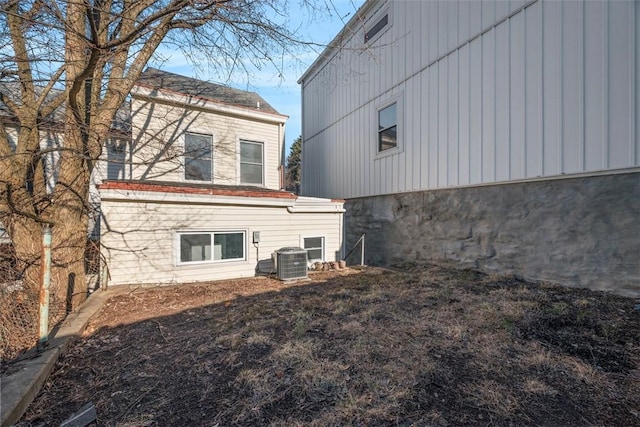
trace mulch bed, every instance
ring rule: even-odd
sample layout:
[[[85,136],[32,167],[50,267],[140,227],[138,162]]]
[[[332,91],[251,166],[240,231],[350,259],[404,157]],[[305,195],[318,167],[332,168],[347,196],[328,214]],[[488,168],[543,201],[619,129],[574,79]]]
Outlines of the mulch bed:
[[[395,271],[372,269],[316,273],[309,282],[288,283],[262,278],[156,288],[140,288],[112,297],[81,338],[64,355],[22,421],[22,426],[57,425],[88,402],[96,405],[98,426],[230,426],[300,425],[321,426],[484,426],[640,425],[640,314],[633,299],[594,292],[426,265],[412,266]]]

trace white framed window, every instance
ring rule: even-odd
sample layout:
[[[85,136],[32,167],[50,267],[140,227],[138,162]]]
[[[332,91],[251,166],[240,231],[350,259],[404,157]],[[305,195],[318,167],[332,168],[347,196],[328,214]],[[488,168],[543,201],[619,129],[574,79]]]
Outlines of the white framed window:
[[[378,103],[373,111],[374,115],[372,119],[376,125],[375,143],[376,149],[376,154],[375,159],[377,159],[402,152],[403,148],[403,138],[404,108],[403,103],[404,95],[402,90],[394,96],[390,98],[386,98],[383,102]]]
[[[366,31],[364,39],[365,43],[371,40],[388,24],[389,18],[389,14],[384,14],[371,28]]]
[[[324,261],[325,245],[325,237],[321,236],[314,236],[312,237],[302,237],[302,247],[306,250],[307,254],[307,259],[309,263],[320,261],[320,262]]]
[[[211,262],[234,261],[246,260],[246,231],[196,231],[192,232],[177,232],[177,264],[185,264]]]
[[[125,168],[127,152],[127,140],[108,139],[106,143],[107,168],[106,179],[113,180],[126,179],[126,168]]]
[[[380,10],[365,24],[364,35],[364,43],[368,44],[372,43],[389,29],[392,25],[392,2],[390,6]]]
[[[378,110],[378,152],[381,152],[398,147],[398,109],[397,102],[392,103]]]
[[[184,179],[188,181],[200,181],[211,182],[213,174],[212,135],[189,133],[185,133],[184,138],[185,142],[184,157]]]
[[[264,181],[264,143],[242,140],[240,142],[240,183],[242,184],[263,185]]]

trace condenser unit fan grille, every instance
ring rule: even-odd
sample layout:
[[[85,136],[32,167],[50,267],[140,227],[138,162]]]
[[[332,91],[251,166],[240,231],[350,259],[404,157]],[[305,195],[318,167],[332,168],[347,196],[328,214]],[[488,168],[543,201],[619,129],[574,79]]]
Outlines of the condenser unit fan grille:
[[[301,248],[283,248],[277,251],[277,274],[279,279],[284,280],[288,280],[306,278],[307,276],[307,255],[305,250]]]

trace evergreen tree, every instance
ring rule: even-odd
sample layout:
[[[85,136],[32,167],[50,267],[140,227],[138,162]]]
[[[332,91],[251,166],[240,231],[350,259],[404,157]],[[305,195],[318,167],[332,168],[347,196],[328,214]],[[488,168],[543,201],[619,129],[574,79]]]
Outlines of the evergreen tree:
[[[300,136],[294,140],[287,158],[286,169],[286,190],[299,194],[300,189],[301,173],[302,138]]]

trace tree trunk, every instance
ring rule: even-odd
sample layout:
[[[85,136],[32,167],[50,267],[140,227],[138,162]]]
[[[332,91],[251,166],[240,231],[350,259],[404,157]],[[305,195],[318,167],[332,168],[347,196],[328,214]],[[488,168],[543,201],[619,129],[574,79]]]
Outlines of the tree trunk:
[[[50,292],[51,297],[50,310],[50,319],[52,323],[63,318],[65,313],[77,309],[87,298],[87,287],[84,264],[87,234],[87,222],[82,219],[87,214],[81,214],[79,219],[77,215],[68,221],[58,221],[52,229],[52,266]],[[18,270],[21,274],[24,288],[30,295],[38,295],[41,284],[42,229],[44,225],[26,218],[20,218],[13,221],[12,239],[16,254]],[[64,218],[65,213],[60,213],[58,218]]]
[[[10,233],[15,250],[17,271],[21,274],[23,285],[28,292],[32,293],[38,290],[40,283],[41,245],[41,225],[31,219],[23,217],[19,217],[12,220]]]
[[[90,172],[86,166],[82,164],[85,160],[72,152],[66,151],[61,154],[60,171],[53,198],[53,209],[50,216],[53,224],[52,247],[52,261],[54,268],[52,278],[60,288],[58,296],[64,296],[67,303],[67,309],[76,309],[85,301],[87,294],[87,286],[84,269],[84,259],[87,241],[89,210],[86,201],[89,189],[89,182]],[[67,132],[65,143],[72,147],[77,147],[77,141],[73,140],[72,136],[78,138],[73,132]]]
[[[58,298],[65,302],[66,311],[75,310],[87,299],[87,286],[85,273],[84,262],[87,239],[87,216],[86,212],[75,213],[71,215],[62,211],[58,218],[70,217],[68,221],[59,221],[53,229],[52,240],[52,262],[53,266],[52,281],[56,283]]]

